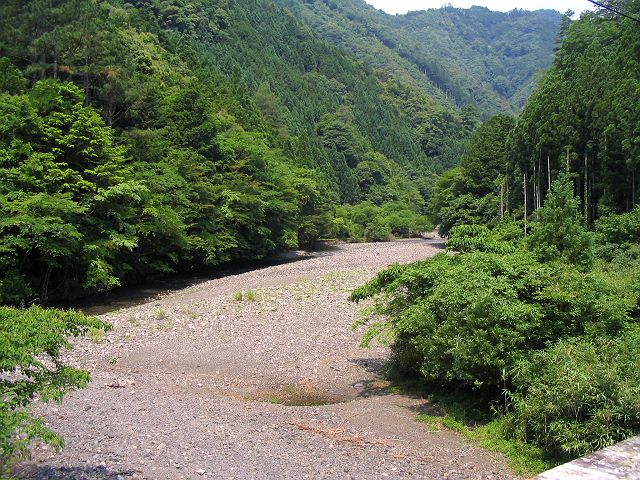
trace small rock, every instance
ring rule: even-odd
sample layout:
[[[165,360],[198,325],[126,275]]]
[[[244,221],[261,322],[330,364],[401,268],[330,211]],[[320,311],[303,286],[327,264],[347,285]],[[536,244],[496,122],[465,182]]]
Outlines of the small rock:
[[[119,381],[113,381],[115,382],[105,384],[106,387],[115,388],[125,388],[126,386],[127,385],[123,382]]]
[[[206,471],[205,469],[197,469],[195,473],[202,476],[203,475],[207,472]]]

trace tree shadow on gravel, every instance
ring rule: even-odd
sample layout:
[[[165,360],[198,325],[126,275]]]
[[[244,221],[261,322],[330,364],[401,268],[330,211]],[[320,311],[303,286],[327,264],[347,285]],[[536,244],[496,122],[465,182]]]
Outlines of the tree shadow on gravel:
[[[357,397],[364,398],[375,396],[401,395],[421,402],[405,407],[420,417],[424,415],[438,417],[454,412],[456,418],[460,418],[470,423],[475,423],[478,418],[484,418],[488,407],[485,401],[479,398],[469,397],[469,393],[465,394],[443,390],[441,386],[432,385],[418,378],[401,375],[395,370],[392,362],[386,359],[360,358],[362,359],[351,359],[350,362],[377,376],[374,380],[369,379],[354,382],[353,387],[361,389]]]
[[[203,268],[187,273],[162,276],[111,290],[107,292],[98,293],[73,300],[55,302],[50,305],[57,308],[79,310],[88,315],[101,315],[122,309],[140,305],[160,299],[165,296],[208,281],[242,274],[271,267],[310,260],[315,258],[334,255],[341,249],[337,246],[322,246],[318,250],[310,251],[297,250],[278,253],[264,259],[252,260],[235,260],[216,267]]]
[[[43,480],[119,480],[130,478],[135,474],[139,474],[142,472],[133,470],[117,471],[103,467],[94,466],[78,467],[55,466],[45,465],[25,465],[14,468],[14,476],[18,479]]]
[[[353,383],[353,387],[361,390],[357,397],[364,397],[393,395],[400,394],[412,398],[420,399],[424,397],[423,392],[411,386],[403,380],[395,377],[392,373],[392,365],[388,360],[379,358],[359,358],[350,360],[351,363],[362,368],[376,377],[375,379],[360,380]]]
[[[368,372],[376,375],[377,376],[384,376],[387,369],[387,361],[383,359],[377,358],[358,358],[354,359],[349,359],[350,363],[362,368]]]

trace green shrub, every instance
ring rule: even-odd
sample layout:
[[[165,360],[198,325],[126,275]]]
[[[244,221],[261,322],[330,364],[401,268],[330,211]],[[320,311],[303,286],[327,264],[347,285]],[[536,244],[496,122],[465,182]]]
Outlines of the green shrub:
[[[377,242],[388,241],[393,239],[391,228],[388,223],[384,219],[379,217],[375,217],[367,226],[365,230],[365,237],[367,241],[373,242]]]
[[[407,205],[399,202],[390,202],[382,206],[382,214],[385,220],[390,226],[392,234],[397,237],[409,237],[416,236],[422,233],[432,231],[434,226],[431,220],[416,210],[415,206],[408,208]]]
[[[336,212],[336,216],[333,218],[330,231],[330,235],[338,239],[350,239],[356,241],[360,241],[364,234],[363,228],[345,216],[341,216],[344,212],[344,207],[340,207]]]
[[[338,207],[332,225],[331,234],[338,238],[349,239],[357,241],[386,241],[391,240],[395,237],[411,237],[433,229],[433,225],[429,219],[418,211],[416,206],[409,208],[400,202],[391,201],[383,203],[379,206],[370,201],[366,201],[355,205],[345,205]]]
[[[614,214],[603,217],[596,221],[596,233],[597,247],[596,251],[599,258],[621,265],[628,265],[640,259],[640,206],[631,212],[623,214]]]
[[[505,383],[505,373],[532,351],[544,349],[547,344],[558,339],[582,335],[613,335],[622,330],[629,319],[630,303],[602,274],[580,272],[575,266],[560,262],[540,263],[532,253],[523,252],[504,255],[477,252],[452,256],[441,254],[427,260],[404,266],[395,265],[381,272],[374,280],[352,292],[352,301],[375,296],[378,301],[376,311],[386,320],[371,324],[367,339],[385,333],[393,338],[392,351],[398,369],[418,373],[428,381],[464,387],[497,389]]]
[[[621,214],[612,214],[601,218],[596,221],[596,230],[605,242],[621,245],[635,245],[640,244],[640,206],[637,206],[632,212]]]
[[[60,359],[61,351],[72,348],[67,338],[86,334],[90,328],[105,330],[110,329],[109,325],[94,318],[89,318],[78,312],[68,311],[48,310],[38,307],[21,310],[9,307],[0,307],[0,476],[8,473],[11,463],[24,457],[31,441],[37,438],[57,447],[62,446],[63,440],[47,428],[41,419],[30,417],[27,406],[36,398],[42,401],[61,401],[65,394],[74,389],[83,387],[90,381],[88,372],[65,366]]]
[[[546,350],[535,353],[531,358],[517,363],[512,373],[515,388],[508,396],[509,411],[506,417],[509,433],[514,437],[539,446],[549,455],[565,458],[573,458],[606,447],[640,432],[640,330],[618,338],[570,339],[561,341]]]
[[[255,290],[249,290],[245,292],[241,291],[237,292],[235,292],[233,296],[233,300],[239,302],[243,301],[252,302],[256,301],[257,297],[257,294]]]
[[[96,343],[100,343],[104,342],[105,330],[101,328],[89,327],[88,331],[87,332],[87,336],[90,340],[91,342]]]
[[[496,227],[492,229],[483,225],[461,225],[453,227],[450,231],[450,236],[447,242],[447,250],[463,253],[468,253],[476,251],[494,253],[507,253],[515,251],[518,241],[522,239],[522,230],[515,223],[505,220]]]

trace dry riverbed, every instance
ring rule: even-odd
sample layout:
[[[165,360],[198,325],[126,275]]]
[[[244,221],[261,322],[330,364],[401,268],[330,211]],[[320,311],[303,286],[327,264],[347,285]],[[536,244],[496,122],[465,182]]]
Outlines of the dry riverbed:
[[[377,373],[388,353],[385,348],[361,349],[358,345],[362,332],[351,328],[360,308],[347,300],[350,291],[390,263],[416,261],[438,252],[428,241],[413,240],[389,243],[341,245],[331,254],[205,282],[142,305],[102,316],[115,327],[109,334],[81,340],[66,360],[91,371],[93,380],[87,389],[70,394],[61,405],[42,405],[37,410],[52,428],[66,439],[66,448],[56,453],[40,445],[34,446],[32,460],[18,467],[21,478],[126,479],[366,478],[515,479],[499,455],[478,449],[453,432],[432,430],[415,420],[417,413],[435,408],[423,399],[385,393]]]

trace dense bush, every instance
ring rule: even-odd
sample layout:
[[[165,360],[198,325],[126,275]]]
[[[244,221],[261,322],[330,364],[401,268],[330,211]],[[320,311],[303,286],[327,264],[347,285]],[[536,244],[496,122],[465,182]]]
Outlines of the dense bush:
[[[515,388],[508,395],[508,412],[506,417],[509,433],[518,438],[541,447],[549,454],[561,458],[573,458],[610,445],[640,432],[640,333],[637,329],[617,338],[571,339],[561,341],[546,350],[535,353],[529,358],[518,363],[511,373]]]
[[[441,254],[425,261],[405,266],[396,266],[384,271],[368,284],[354,291],[351,299],[360,300],[380,294],[377,312],[388,316],[384,328],[391,332],[395,341],[392,348],[401,369],[417,370],[427,380],[450,385],[494,388],[504,383],[508,371],[531,351],[540,350],[558,339],[582,335],[616,335],[629,319],[630,303],[601,274],[583,273],[571,265],[559,262],[541,263],[531,253],[521,252],[504,255],[478,252],[452,256]],[[380,324],[374,324],[375,333],[382,331]]]
[[[515,251],[519,243],[523,237],[523,228],[505,217],[496,227],[492,229],[484,225],[459,225],[451,229],[447,243],[447,250],[462,253],[468,253],[476,251],[495,253],[506,253]]]
[[[408,205],[404,203],[395,201],[384,203],[379,206],[370,201],[366,201],[355,205],[345,205],[337,208],[333,225],[332,234],[338,238],[355,240],[378,241],[386,241],[397,237],[404,238],[418,235],[432,230],[433,226],[429,219],[419,211],[419,204]]]
[[[443,389],[460,388],[478,390],[494,401],[502,399],[508,436],[538,446],[548,455],[562,459],[582,455],[640,432],[640,410],[637,367],[640,359],[640,332],[635,325],[640,318],[640,266],[634,260],[640,231],[637,212],[606,217],[597,222],[600,255],[606,260],[617,258],[616,267],[594,260],[593,235],[583,225],[572,181],[565,175],[555,181],[543,207],[539,209],[526,238],[523,226],[504,218],[493,229],[485,225],[461,225],[453,227],[446,247],[457,255],[440,255],[408,266],[395,265],[380,273],[374,280],[354,291],[351,298],[358,301],[372,296],[377,300],[373,312],[383,319],[372,323],[365,335],[366,342],[377,336],[392,340],[393,361],[400,372],[419,375],[424,380]]]
[[[627,264],[636,260],[640,259],[640,205],[631,212],[623,214],[612,214],[601,218],[596,221],[595,228],[596,239],[597,245],[596,252],[599,257],[606,261]]]
[[[62,446],[63,440],[44,426],[43,420],[29,416],[28,405],[36,399],[44,402],[61,401],[64,395],[73,389],[85,387],[89,380],[88,372],[66,366],[62,363],[60,356],[63,350],[72,348],[68,338],[83,335],[91,328],[108,329],[109,325],[94,318],[89,318],[78,312],[68,311],[47,310],[37,307],[21,310],[8,307],[0,307],[0,476],[6,474],[12,462],[24,457],[31,441],[37,438],[56,446]]]

